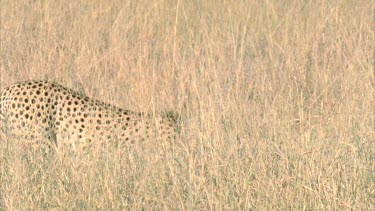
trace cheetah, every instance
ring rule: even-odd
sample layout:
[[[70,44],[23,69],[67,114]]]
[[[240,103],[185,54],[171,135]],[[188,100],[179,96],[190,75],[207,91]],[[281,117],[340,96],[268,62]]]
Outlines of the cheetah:
[[[0,132],[7,136],[16,137],[26,140],[40,140],[50,146],[67,146],[74,151],[81,150],[94,143],[106,143],[112,140],[116,140],[122,143],[130,142],[132,143],[147,140],[173,140],[178,133],[177,117],[171,113],[167,113],[156,117],[145,113],[126,110],[98,100],[90,98],[84,94],[80,93],[54,82],[32,80],[17,83],[3,90],[0,96]]]

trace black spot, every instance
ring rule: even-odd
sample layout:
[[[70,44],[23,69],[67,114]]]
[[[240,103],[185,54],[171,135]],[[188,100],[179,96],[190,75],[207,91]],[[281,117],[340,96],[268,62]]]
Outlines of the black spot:
[[[101,120],[97,120],[97,124],[101,124]]]
[[[97,125],[96,130],[100,130],[100,127],[98,126]]]
[[[36,93],[38,95],[40,95],[40,90],[37,90]]]
[[[48,92],[45,92],[44,95],[47,96],[48,96]]]

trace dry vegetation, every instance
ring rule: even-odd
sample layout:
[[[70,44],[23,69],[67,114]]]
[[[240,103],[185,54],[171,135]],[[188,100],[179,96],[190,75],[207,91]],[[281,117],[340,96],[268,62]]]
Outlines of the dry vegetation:
[[[123,149],[109,149],[103,154],[95,150],[80,158],[69,156],[59,151],[44,155],[35,150],[22,150],[18,140],[2,137],[0,151],[0,210],[32,210],[36,209],[79,210],[167,209],[180,210],[375,210],[374,73],[374,1],[354,1],[347,0],[305,1],[185,1],[157,0],[151,1],[47,0],[43,1],[1,0],[1,49],[0,54],[1,74],[1,89],[17,81],[48,78],[75,89],[81,89],[90,96],[136,111],[160,112],[169,108],[181,112],[181,137],[174,143],[150,143],[130,145]]]

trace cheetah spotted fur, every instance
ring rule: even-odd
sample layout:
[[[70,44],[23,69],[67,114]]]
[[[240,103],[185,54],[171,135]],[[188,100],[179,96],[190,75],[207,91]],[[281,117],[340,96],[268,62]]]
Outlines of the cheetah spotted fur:
[[[139,113],[127,110],[90,98],[83,94],[63,86],[54,82],[42,81],[26,81],[17,83],[3,90],[0,96],[0,132],[4,134],[8,137],[17,137],[26,140],[40,140],[44,143],[57,146],[61,145],[66,146],[74,150],[84,149],[89,145],[96,142],[103,143],[113,140],[121,141],[121,143],[142,141],[145,140],[173,140],[178,133],[177,120],[173,115],[166,114],[155,117],[143,113]]]

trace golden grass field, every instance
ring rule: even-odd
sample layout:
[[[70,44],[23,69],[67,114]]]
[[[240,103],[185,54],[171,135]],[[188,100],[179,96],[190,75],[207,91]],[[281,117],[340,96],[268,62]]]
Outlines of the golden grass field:
[[[89,96],[130,110],[157,113],[167,110],[178,111],[181,116],[181,133],[175,142],[146,142],[142,144],[127,145],[124,149],[93,150],[78,158],[59,151],[45,155],[37,150],[25,150],[19,145],[22,141],[3,136],[0,142],[0,210],[253,210],[375,210],[374,47],[374,0],[329,0],[251,1],[176,1],[64,0],[56,1],[2,0],[0,4],[1,41],[0,60],[1,67],[0,90],[18,81],[33,79],[48,79],[85,93]]]

